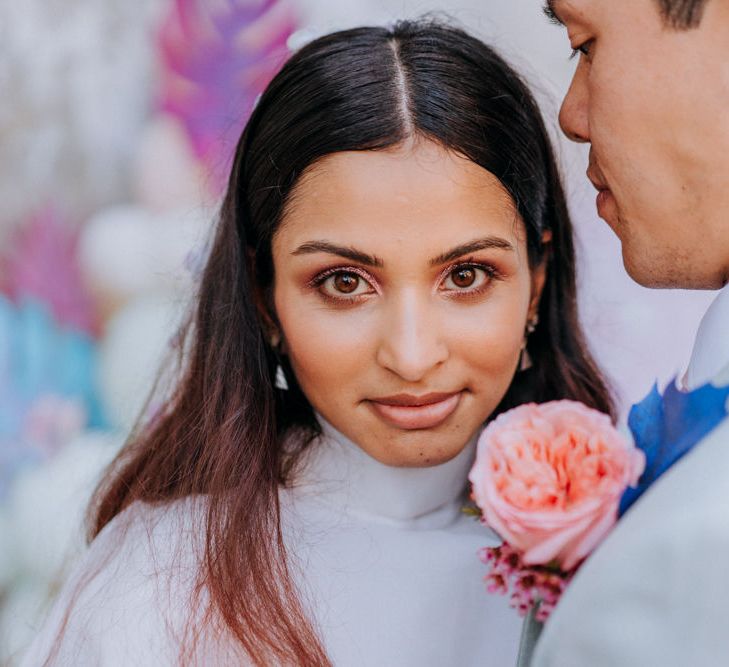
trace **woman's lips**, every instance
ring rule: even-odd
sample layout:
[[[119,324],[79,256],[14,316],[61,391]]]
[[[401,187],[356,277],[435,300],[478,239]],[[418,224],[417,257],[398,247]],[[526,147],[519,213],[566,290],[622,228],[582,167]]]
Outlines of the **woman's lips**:
[[[371,399],[370,403],[377,415],[390,425],[406,430],[426,429],[438,426],[451,416],[458,406],[463,393],[463,391],[447,394],[431,394],[419,397],[406,395],[400,395],[377,399]]]

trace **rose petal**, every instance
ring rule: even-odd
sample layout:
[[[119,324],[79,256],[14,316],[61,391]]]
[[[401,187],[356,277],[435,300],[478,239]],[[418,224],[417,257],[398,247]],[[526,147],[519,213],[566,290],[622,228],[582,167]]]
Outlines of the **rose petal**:
[[[645,465],[644,455],[614,428],[609,417],[574,401],[558,401],[540,405],[528,404],[502,414],[485,429],[478,443],[476,461],[469,475],[475,501],[482,510],[484,522],[521,553],[530,564],[542,564],[557,559],[564,567],[576,565],[602,540],[615,521],[617,503],[628,484],[637,482]]]

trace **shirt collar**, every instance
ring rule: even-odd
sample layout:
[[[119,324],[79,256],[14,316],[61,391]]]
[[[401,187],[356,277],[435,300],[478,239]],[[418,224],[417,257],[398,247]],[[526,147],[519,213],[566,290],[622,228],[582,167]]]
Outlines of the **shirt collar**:
[[[691,359],[685,377],[686,389],[693,390],[709,382],[729,365],[729,285],[726,285],[719,293],[705,314],[699,327]]]

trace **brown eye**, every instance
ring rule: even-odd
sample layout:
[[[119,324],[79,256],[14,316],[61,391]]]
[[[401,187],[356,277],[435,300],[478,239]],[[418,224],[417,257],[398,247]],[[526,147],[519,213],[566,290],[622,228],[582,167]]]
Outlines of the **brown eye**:
[[[358,275],[351,273],[341,273],[333,276],[333,287],[339,292],[345,294],[350,294],[356,291],[360,283],[360,278]]]
[[[477,277],[476,270],[471,267],[463,267],[451,273],[451,280],[456,287],[463,288],[471,287],[475,282]]]
[[[474,293],[488,284],[493,277],[493,273],[486,267],[474,265],[462,265],[450,271],[446,276],[441,286],[443,291]]]
[[[356,297],[361,297],[376,293],[370,282],[363,276],[354,271],[340,270],[330,274],[319,283],[319,289],[321,293],[332,298],[346,301],[350,301]]]

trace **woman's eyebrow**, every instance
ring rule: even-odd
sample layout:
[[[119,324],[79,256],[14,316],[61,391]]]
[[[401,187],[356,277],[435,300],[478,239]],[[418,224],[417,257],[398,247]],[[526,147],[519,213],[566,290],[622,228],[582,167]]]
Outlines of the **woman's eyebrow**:
[[[297,255],[320,253],[334,254],[371,267],[380,268],[384,266],[383,260],[377,257],[351,247],[342,246],[326,241],[318,240],[304,243],[291,253]]]
[[[477,239],[460,245],[430,260],[430,264],[433,266],[441,265],[470,253],[486,249],[498,249],[510,251],[515,251],[514,245],[505,239],[498,237],[487,237],[485,238]]]
[[[382,259],[351,247],[338,245],[327,241],[318,240],[307,242],[299,246],[291,255],[299,255],[321,253],[333,254],[372,267],[381,268],[385,265]],[[485,237],[459,245],[430,260],[430,265],[435,266],[443,264],[458,258],[464,255],[486,249],[497,249],[509,251],[515,251],[513,244],[505,239],[498,237]]]

